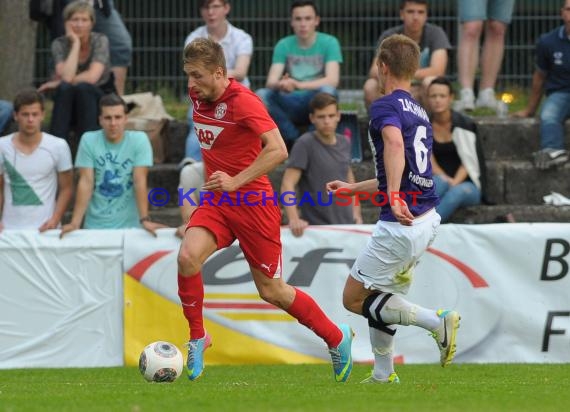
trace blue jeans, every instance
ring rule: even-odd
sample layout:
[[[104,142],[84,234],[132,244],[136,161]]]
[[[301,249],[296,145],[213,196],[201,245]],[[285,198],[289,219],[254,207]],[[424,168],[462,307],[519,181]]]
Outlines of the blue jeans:
[[[109,39],[111,67],[126,67],[130,66],[132,58],[132,39],[130,34],[122,20],[121,16],[115,8],[112,0],[110,2],[111,14],[107,17],[102,14],[99,8],[96,8],[96,22],[93,31],[105,34]]]
[[[191,104],[187,114],[187,119],[189,130],[186,140],[185,147],[185,158],[192,158],[196,162],[202,162],[202,157],[200,144],[197,137],[192,116],[193,116],[193,107]]]
[[[13,111],[13,107],[11,103],[9,101],[1,100],[0,101],[0,137],[2,134],[2,132],[11,119]]]
[[[267,108],[269,113],[277,125],[283,137],[287,141],[295,141],[300,135],[297,125],[306,125],[310,124],[309,117],[309,104],[314,95],[320,92],[323,92],[331,94],[338,98],[337,90],[333,87],[329,86],[324,86],[318,89],[309,91],[298,91],[291,93],[286,93],[271,89],[265,88],[259,89],[255,92],[262,100]]]
[[[570,115],[570,92],[553,92],[546,97],[543,103],[540,115],[540,126],[541,148],[564,149],[565,144],[564,135],[564,122]]]
[[[476,205],[481,203],[481,192],[473,182],[469,181],[465,181],[455,186],[452,186],[448,183],[439,175],[433,175],[436,187],[435,187],[437,195],[440,197],[440,203],[436,208],[436,210],[441,217],[441,222],[447,222],[457,208]]]

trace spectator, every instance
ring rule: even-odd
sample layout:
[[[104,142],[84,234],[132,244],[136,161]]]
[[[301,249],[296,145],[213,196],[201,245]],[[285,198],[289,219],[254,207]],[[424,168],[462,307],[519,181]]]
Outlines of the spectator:
[[[308,132],[301,136],[293,147],[289,157],[287,167],[283,176],[281,190],[283,197],[286,192],[295,193],[297,184],[302,195],[310,195],[314,205],[309,202],[302,203],[300,207],[301,211],[300,215],[296,204],[284,205],[290,228],[294,236],[301,236],[308,225],[347,224],[362,223],[360,206],[340,206],[333,202],[330,195],[325,189],[327,182],[334,180],[345,180],[349,183],[354,183],[354,177],[351,167],[351,149],[350,142],[343,136],[335,132],[340,119],[340,113],[337,100],[334,96],[324,93],[317,93],[310,103],[310,121],[315,127],[314,131]]]
[[[428,100],[434,137],[431,160],[436,191],[441,201],[435,210],[440,214],[442,222],[447,222],[458,208],[476,205],[481,203],[483,189],[485,185],[485,166],[481,144],[478,138],[476,125],[471,119],[451,109],[454,97],[451,82],[445,78],[439,77],[434,79],[428,88]]]
[[[534,163],[537,168],[542,170],[563,164],[569,159],[568,151],[564,149],[565,145],[564,138],[564,122],[570,115],[570,0],[565,0],[561,9],[561,14],[563,22],[562,26],[540,36],[536,48],[536,67],[533,75],[531,93],[526,108],[516,113],[516,117],[526,117],[533,116],[539,106],[543,93],[546,95],[540,114],[540,129],[541,149],[533,154]]]
[[[256,92],[262,99],[286,142],[290,145],[299,137],[298,125],[309,125],[309,102],[316,93],[325,92],[336,96],[342,57],[340,45],[336,37],[316,31],[320,22],[320,18],[315,3],[309,0],[298,0],[293,2],[290,9],[291,15],[291,25],[295,34],[280,39],[274,49],[273,56],[266,83],[266,88],[260,89]]]
[[[14,118],[18,126],[18,132],[0,138],[0,229],[37,229],[41,232],[59,227],[63,215],[71,199],[73,175],[70,148],[64,140],[41,131],[41,125],[44,118],[44,97],[35,90],[24,90],[17,94],[14,103]]]
[[[393,34],[404,34],[415,41],[421,49],[419,67],[414,76],[412,91],[415,98],[421,100],[431,80],[438,76],[443,76],[446,71],[448,60],[448,51],[451,47],[448,37],[441,27],[428,23],[428,0],[402,0],[400,4],[400,18],[404,24],[385,30],[378,39],[378,47],[384,39]],[[364,85],[364,96],[366,107],[370,106],[372,102],[382,95],[378,79],[378,67],[374,58],[369,71],[369,78]]]
[[[95,25],[93,29],[96,32],[105,34],[109,40],[110,48],[110,59],[117,93],[123,96],[126,80],[127,72],[132,60],[132,40],[129,32],[123,22],[121,16],[115,8],[113,0],[84,0],[93,6],[95,13]],[[49,30],[52,41],[61,36],[66,35],[62,11],[72,0],[42,0],[42,8],[49,8],[50,13],[45,20]]]
[[[484,42],[481,57],[481,78],[476,106],[496,109],[497,103],[494,90],[498,74],[502,63],[504,52],[504,42],[507,26],[511,20],[515,0],[459,0],[459,16],[461,23],[461,31],[457,54],[458,72],[458,79],[461,87],[460,99],[455,107],[459,110],[473,110],[475,106],[474,88],[474,81],[479,59],[479,43],[482,32],[485,26]]]
[[[10,121],[10,119],[12,116],[13,109],[12,104],[8,101],[4,100],[0,100],[0,135],[1,135],[3,131]]]
[[[148,214],[147,181],[148,167],[153,165],[152,149],[148,138],[144,132],[125,130],[127,119],[125,102],[115,94],[102,96],[99,104],[101,113],[99,120],[103,129],[86,133],[82,136],[75,164],[79,171],[79,179],[71,222],[63,226],[61,236],[68,232],[79,229],[84,216],[85,220],[83,227],[87,229],[110,229],[142,227],[155,235],[155,230],[163,225],[152,222]]]
[[[110,69],[109,52],[109,44],[106,36],[92,31],[95,20],[95,13],[93,7],[84,1],[78,0],[67,5],[64,10],[64,15],[66,35],[55,39],[52,43],[52,54],[54,59],[56,78],[43,84],[38,90],[43,91],[55,89],[53,110],[51,120],[50,133],[68,139],[73,124],[76,140],[86,131],[97,130],[98,100],[104,93],[115,90]]]
[[[228,77],[234,78],[245,86],[250,88],[250,83],[247,76],[253,50],[253,44],[251,36],[244,31],[230,24],[227,18],[231,8],[228,0],[201,0],[200,5],[200,12],[203,20],[206,24],[197,28],[186,37],[185,46],[197,38],[211,38],[222,46],[227,65]],[[189,131],[186,141],[186,153],[181,172],[179,188],[187,191],[192,188],[200,189],[204,181],[204,175],[201,150],[199,140],[194,127],[193,118],[193,106],[190,105],[187,116]],[[182,237],[189,218],[195,207],[188,202],[184,202],[180,209],[183,223],[178,229],[177,235]],[[194,198],[195,202],[199,199]]]

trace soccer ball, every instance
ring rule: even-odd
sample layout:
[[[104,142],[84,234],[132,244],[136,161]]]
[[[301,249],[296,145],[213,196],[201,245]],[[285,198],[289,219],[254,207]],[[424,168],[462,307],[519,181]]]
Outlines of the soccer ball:
[[[183,356],[180,350],[174,345],[168,342],[162,341],[158,341],[147,345],[140,355],[139,362],[139,370],[145,379],[150,382],[173,382],[183,373]]]

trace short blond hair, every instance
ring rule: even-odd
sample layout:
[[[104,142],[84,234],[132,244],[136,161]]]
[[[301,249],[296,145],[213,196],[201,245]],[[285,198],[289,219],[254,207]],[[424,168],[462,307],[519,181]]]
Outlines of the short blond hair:
[[[377,60],[387,66],[394,77],[401,79],[413,79],[415,74],[419,67],[420,50],[418,44],[410,38],[404,35],[398,34],[394,34],[383,40],[379,47],[377,54]]]
[[[94,8],[89,3],[84,0],[77,0],[70,3],[65,7],[63,11],[63,17],[65,22],[71,19],[73,15],[79,12],[86,13],[88,14],[93,24],[95,24],[96,21]]]
[[[183,64],[191,64],[200,63],[205,67],[213,72],[220,66],[223,70],[224,75],[227,75],[227,72],[225,56],[221,45],[209,38],[197,38],[190,43],[184,48],[183,57]]]

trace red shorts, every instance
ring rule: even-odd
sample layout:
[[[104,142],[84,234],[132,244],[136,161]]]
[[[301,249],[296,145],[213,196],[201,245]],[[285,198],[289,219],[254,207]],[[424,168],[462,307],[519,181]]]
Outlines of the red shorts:
[[[281,213],[279,207],[271,204],[250,206],[213,205],[206,203],[197,208],[192,215],[187,227],[204,227],[215,235],[218,249],[228,247],[237,239],[247,261],[251,267],[258,269],[271,278],[280,278],[282,273],[282,247],[280,239],[280,233]]]

